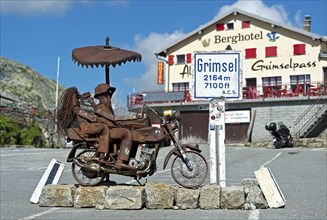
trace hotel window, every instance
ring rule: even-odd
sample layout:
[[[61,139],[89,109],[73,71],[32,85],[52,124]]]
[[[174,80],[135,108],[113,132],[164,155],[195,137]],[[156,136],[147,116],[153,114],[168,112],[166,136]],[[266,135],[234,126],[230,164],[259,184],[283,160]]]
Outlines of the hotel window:
[[[242,28],[250,28],[250,21],[242,21]]]
[[[234,23],[227,23],[227,29],[229,30],[233,30],[234,28]]]
[[[225,29],[224,28],[225,24],[223,23],[219,23],[221,24],[216,24],[216,29],[217,31],[221,31]]]
[[[189,91],[189,82],[184,82],[186,83],[173,83],[173,91]]]
[[[291,86],[293,92],[298,93],[304,93],[304,91],[308,91],[310,88],[311,83],[311,79],[310,74],[305,74],[307,75],[300,75],[290,76]]]
[[[175,56],[177,57],[177,63],[175,64],[185,64],[185,55],[183,54],[184,55],[179,55]]]
[[[272,46],[270,47],[266,47],[265,50],[266,54],[266,57],[277,57],[277,48],[276,46]]]
[[[246,59],[251,58],[256,58],[256,48],[248,48],[250,49],[245,49],[245,57]]]
[[[305,48],[305,44],[294,44],[293,47],[293,51],[294,55],[302,55],[306,53]]]
[[[281,87],[282,83],[281,76],[277,77],[264,77],[262,78],[263,86],[263,91],[266,92],[271,93],[271,94],[278,91]]]

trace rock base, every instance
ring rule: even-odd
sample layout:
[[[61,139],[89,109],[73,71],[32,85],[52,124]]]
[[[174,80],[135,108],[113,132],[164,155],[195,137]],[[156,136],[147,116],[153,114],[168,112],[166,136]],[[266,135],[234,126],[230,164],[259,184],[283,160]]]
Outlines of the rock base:
[[[205,185],[198,189],[188,189],[180,187],[176,187],[166,183],[147,183],[144,187],[140,186],[108,186],[86,187],[71,185],[47,185],[43,187],[40,199],[39,205],[44,207],[46,206],[51,207],[55,206],[81,208],[87,207],[90,208],[119,210],[133,210],[145,208],[150,209],[242,209],[256,209],[269,208],[256,179],[246,179],[242,181],[242,186],[235,186],[221,187],[217,185]]]

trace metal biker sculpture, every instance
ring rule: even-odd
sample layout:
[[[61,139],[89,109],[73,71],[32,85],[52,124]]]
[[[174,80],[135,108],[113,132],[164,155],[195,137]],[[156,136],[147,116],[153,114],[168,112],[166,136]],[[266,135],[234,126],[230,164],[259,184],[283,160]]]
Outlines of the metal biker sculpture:
[[[72,163],[72,173],[75,180],[83,186],[94,186],[100,184],[108,174],[115,174],[132,177],[140,184],[139,180],[155,173],[157,169],[157,158],[161,146],[168,139],[173,142],[174,148],[167,154],[162,167],[165,169],[171,157],[174,157],[171,167],[171,175],[178,184],[187,188],[198,188],[206,179],[208,172],[208,165],[198,146],[184,145],[180,144],[175,135],[178,130],[178,112],[166,118],[161,116],[153,109],[145,104],[142,108],[141,118],[117,120],[114,114],[111,104],[111,98],[116,88],[110,87],[109,70],[110,64],[114,67],[128,61],[141,61],[141,55],[137,52],[125,50],[109,45],[109,38],[106,38],[106,45],[77,48],[72,51],[72,60],[82,66],[100,66],[105,67],[106,83],[98,85],[95,90],[95,98],[99,99],[99,104],[95,103],[89,92],[80,95],[75,87],[66,89],[60,99],[57,114],[58,126],[74,144],[68,156],[67,161]],[[94,111],[84,111],[80,104],[88,100]],[[155,117],[160,120],[160,127],[151,126],[150,116]]]
[[[97,150],[100,145],[101,139],[103,132],[84,132],[90,130],[94,123],[98,124],[101,120],[101,116],[94,114],[96,118],[96,122],[89,120],[86,124],[83,117],[83,123],[80,123],[80,115],[76,114],[76,111],[72,111],[76,102],[69,92],[71,88],[65,91],[61,97],[58,112],[58,119],[59,125],[66,133],[68,139],[73,140],[74,144],[68,156],[67,161],[72,162],[72,173],[75,180],[80,184],[84,186],[92,186],[97,185],[103,181],[107,174],[116,174],[133,177],[138,181],[142,178],[153,175],[157,169],[157,158],[161,145],[166,139],[170,139],[173,143],[174,147],[166,156],[163,167],[165,169],[170,158],[174,156],[171,166],[171,174],[173,178],[178,184],[187,188],[198,188],[206,179],[208,172],[208,165],[205,159],[200,153],[201,151],[198,146],[184,145],[180,144],[175,135],[178,130],[178,112],[168,117],[163,117],[150,107],[146,105],[143,106],[143,110],[148,110],[146,116],[152,114],[160,120],[160,128],[150,126],[149,117],[137,119],[114,120],[115,127],[129,129],[132,135],[132,147],[129,153],[128,160],[124,166],[117,168],[116,164],[119,159],[119,155],[122,154],[122,140],[110,137],[108,151],[104,156],[105,162],[99,162],[99,155]],[[88,92],[80,96],[77,91],[74,93],[80,102],[87,99],[93,104]],[[77,151],[80,151],[77,155]]]

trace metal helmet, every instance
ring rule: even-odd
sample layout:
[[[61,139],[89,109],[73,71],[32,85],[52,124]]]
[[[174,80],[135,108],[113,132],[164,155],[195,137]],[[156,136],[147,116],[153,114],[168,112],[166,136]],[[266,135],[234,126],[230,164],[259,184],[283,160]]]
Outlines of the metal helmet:
[[[110,97],[112,96],[116,89],[115,87],[111,87],[111,86],[105,83],[104,83],[97,85],[95,88],[95,92],[94,97],[96,97],[101,94],[106,94],[110,95]]]

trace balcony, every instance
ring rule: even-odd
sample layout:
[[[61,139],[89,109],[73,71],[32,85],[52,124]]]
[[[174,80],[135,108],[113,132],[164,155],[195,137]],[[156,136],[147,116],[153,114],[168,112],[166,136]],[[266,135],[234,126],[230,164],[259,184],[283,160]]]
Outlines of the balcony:
[[[129,109],[146,104],[160,104],[175,103],[188,102],[192,102],[190,92],[188,91],[176,91],[172,92],[156,91],[145,91],[143,92],[133,93],[128,95],[128,109]]]
[[[327,83],[318,82],[312,83],[314,82],[310,83],[300,83],[289,85],[290,84],[272,85],[267,85],[247,86],[242,88],[242,91],[243,99],[248,99],[269,98],[275,98],[294,97],[311,96],[315,96],[326,95],[327,93],[327,88],[323,85]]]
[[[252,86],[248,85],[242,88],[242,95],[243,101],[257,101],[270,99],[274,100],[283,99],[295,99],[298,97],[308,97],[308,98],[327,94],[327,86],[324,86],[327,82],[324,83],[320,82],[313,82],[309,84],[284,84],[273,86],[260,85]],[[169,104],[173,105],[176,104],[184,104],[189,105],[196,104],[205,100],[201,99],[193,99],[189,91],[168,92],[160,91],[146,91],[142,92],[139,92],[128,95],[128,104],[127,102],[128,109],[138,108],[144,104],[154,104],[163,106]]]

